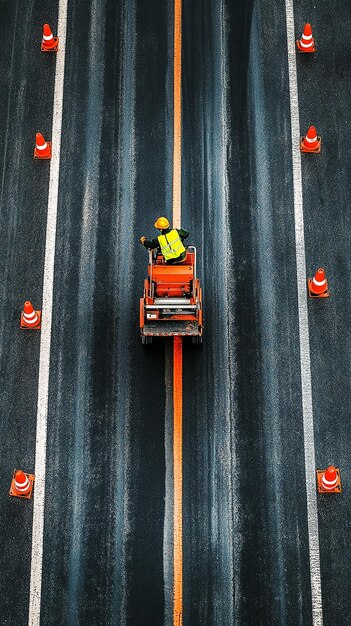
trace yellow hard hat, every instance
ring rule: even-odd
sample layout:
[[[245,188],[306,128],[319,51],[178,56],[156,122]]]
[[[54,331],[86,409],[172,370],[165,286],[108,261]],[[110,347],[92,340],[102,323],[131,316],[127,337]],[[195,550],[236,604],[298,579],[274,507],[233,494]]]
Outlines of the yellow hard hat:
[[[159,217],[156,221],[154,225],[155,227],[156,228],[161,230],[169,228],[169,224],[170,226],[168,219],[165,217]]]

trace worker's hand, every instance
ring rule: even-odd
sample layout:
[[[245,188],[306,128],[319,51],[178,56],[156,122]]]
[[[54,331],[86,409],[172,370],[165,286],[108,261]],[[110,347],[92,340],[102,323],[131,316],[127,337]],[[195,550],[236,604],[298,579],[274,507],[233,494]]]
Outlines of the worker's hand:
[[[139,240],[141,244],[144,244],[145,240],[146,242],[146,238],[145,236],[141,236]]]

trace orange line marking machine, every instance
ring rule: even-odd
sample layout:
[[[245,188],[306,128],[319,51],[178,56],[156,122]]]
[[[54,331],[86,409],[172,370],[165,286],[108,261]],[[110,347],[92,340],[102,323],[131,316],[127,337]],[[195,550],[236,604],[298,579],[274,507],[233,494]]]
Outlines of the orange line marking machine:
[[[184,261],[178,264],[166,264],[162,255],[155,252],[149,251],[148,275],[144,282],[144,294],[140,301],[140,329],[142,344],[152,343],[153,337],[178,336],[190,336],[194,344],[202,344],[203,327],[202,292],[200,282],[196,275],[196,250],[195,246],[189,246]]]

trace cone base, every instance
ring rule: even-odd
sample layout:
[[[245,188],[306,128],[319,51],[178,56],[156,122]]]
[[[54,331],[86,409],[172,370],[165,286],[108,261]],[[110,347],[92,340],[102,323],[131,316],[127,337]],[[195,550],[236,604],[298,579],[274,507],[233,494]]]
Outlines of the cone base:
[[[318,493],[328,494],[329,493],[342,493],[341,480],[340,470],[339,468],[335,468],[336,470],[338,481],[336,485],[333,489],[325,490],[322,486],[321,482],[323,474],[324,474],[325,470],[316,470],[317,488]]]
[[[44,52],[57,52],[59,47],[59,37],[54,37],[55,45],[51,47],[46,47],[44,43],[42,41],[41,46],[41,51]]]
[[[32,330],[30,329],[39,330],[41,329],[41,311],[35,311],[38,317],[38,321],[37,324],[33,325],[29,325],[24,321],[23,312],[22,310],[21,314],[20,323],[20,327],[21,329]]]
[[[321,151],[321,137],[317,135],[318,145],[317,147],[313,149],[309,149],[305,147],[304,141],[304,137],[301,137],[300,144],[300,151],[304,153],[320,153]]]
[[[305,48],[301,47],[300,40],[298,40],[296,41],[297,47],[299,52],[304,53],[312,53],[316,52],[316,48],[314,40],[313,42],[313,46],[309,49],[303,49]]]
[[[311,291],[313,279],[308,278],[310,279],[307,280],[308,284],[308,287],[309,297],[314,298],[326,298],[330,296],[330,294],[328,285],[328,281],[326,278],[326,290],[323,292],[319,294],[317,294],[312,291]]]
[[[25,499],[31,499],[34,485],[35,477],[35,475],[26,473],[25,474],[30,484],[30,489],[28,493],[24,494],[18,493],[15,487],[15,474],[17,470],[15,469],[13,473],[13,477],[12,479],[10,488],[9,493],[10,496],[17,497]]]
[[[44,156],[39,152],[35,146],[34,150],[34,159],[43,160],[47,160],[51,159],[52,153],[52,142],[47,142],[48,148],[49,146],[50,151],[48,155]]]

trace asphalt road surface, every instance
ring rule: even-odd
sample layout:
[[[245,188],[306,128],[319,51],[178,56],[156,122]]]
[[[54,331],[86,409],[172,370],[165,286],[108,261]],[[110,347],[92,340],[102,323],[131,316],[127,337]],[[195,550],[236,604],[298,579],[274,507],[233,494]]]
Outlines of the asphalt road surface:
[[[50,370],[41,625],[172,626],[172,427],[171,344],[160,342],[145,350],[138,335],[138,303],[148,257],[138,242],[139,235],[153,236],[153,222],[159,214],[172,214],[173,80],[173,3],[156,0],[69,0],[56,245]],[[306,626],[313,625],[307,514],[300,359],[288,66],[284,1],[198,0],[183,4],[182,99],[182,221],[198,251],[198,271],[204,287],[205,336],[202,348],[184,347],[183,402],[183,622],[185,626]],[[48,20],[56,34],[58,6],[53,0],[0,1],[0,409],[0,592],[0,625],[19,626],[28,623],[33,502],[8,497],[13,468],[34,472],[40,331],[19,331],[19,314],[25,298],[41,307],[50,163],[33,161],[35,132],[51,135],[56,57],[39,53],[42,24]],[[296,57],[301,135],[313,123],[322,137],[321,155],[302,155],[302,172],[307,276],[325,266],[332,297],[308,302],[316,467],[324,468],[333,463],[341,468],[343,495],[318,497],[319,546],[324,626],[351,625],[350,544],[351,427],[349,413],[351,348],[349,175],[351,64],[351,8],[346,0],[307,5],[294,0],[296,35],[301,35],[304,21],[311,20],[318,53]]]

